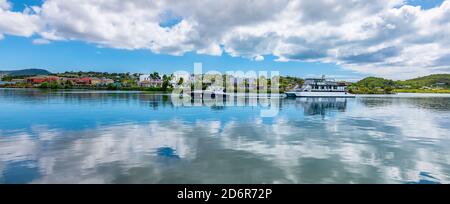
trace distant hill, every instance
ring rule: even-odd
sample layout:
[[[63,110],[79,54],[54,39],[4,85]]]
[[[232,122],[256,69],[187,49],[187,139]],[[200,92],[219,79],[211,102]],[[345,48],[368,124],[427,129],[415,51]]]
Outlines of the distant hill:
[[[349,89],[350,92],[360,94],[368,94],[391,93],[394,91],[409,92],[420,93],[418,92],[429,93],[448,93],[450,90],[450,74],[436,74],[402,81],[395,81],[387,79],[374,77],[368,77],[363,79],[352,85]]]
[[[416,88],[426,87],[430,87],[438,85],[449,87],[450,87],[450,74],[433,74],[435,75],[431,75],[417,78],[403,81],[397,81],[398,84],[404,86],[408,85],[409,86]]]
[[[0,71],[0,75],[17,76],[28,76],[43,75],[47,75],[52,74],[52,73],[46,70],[42,69],[24,69],[22,70],[18,70],[4,71]]]
[[[430,87],[438,85],[445,86],[449,86],[450,88],[450,74],[432,74],[434,75],[430,75],[402,81],[395,81],[387,79],[374,77],[368,77],[361,80],[354,84],[355,85],[361,87],[366,87],[370,88],[390,86],[409,86],[418,88],[425,87]]]
[[[355,85],[360,87],[375,88],[383,88],[389,86],[394,86],[395,84],[396,83],[392,80],[385,79],[383,78],[371,77],[367,77],[357,82]]]

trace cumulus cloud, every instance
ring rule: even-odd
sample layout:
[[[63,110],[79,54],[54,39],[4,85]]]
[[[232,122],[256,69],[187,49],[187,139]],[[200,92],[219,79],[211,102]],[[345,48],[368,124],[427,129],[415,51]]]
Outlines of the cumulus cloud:
[[[38,15],[33,14],[33,10],[29,8],[26,9],[22,12],[15,12],[11,11],[12,4],[5,0],[0,0],[0,39],[2,38],[3,34],[7,34],[21,36],[28,37],[39,31],[39,26],[40,24]]]
[[[440,72],[450,72],[450,38],[450,0],[446,0],[437,7],[429,9],[408,5],[402,0],[282,0],[278,1],[266,0],[243,0],[212,1],[204,0],[182,1],[171,0],[161,1],[139,0],[47,0],[40,6],[29,8],[22,12],[12,12],[10,3],[5,0],[0,0],[0,34],[27,36],[35,34],[48,41],[71,40],[79,40],[107,47],[123,49],[145,49],[157,53],[180,55],[189,52],[219,56],[224,53],[257,61],[263,60],[265,55],[274,55],[277,61],[304,61],[336,63],[344,68],[367,74],[395,77],[407,77]]]

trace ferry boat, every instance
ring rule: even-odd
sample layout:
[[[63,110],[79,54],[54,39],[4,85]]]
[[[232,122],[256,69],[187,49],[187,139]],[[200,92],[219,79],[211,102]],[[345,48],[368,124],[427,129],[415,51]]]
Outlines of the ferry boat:
[[[298,86],[291,91],[284,93],[288,97],[325,97],[346,98],[355,98],[356,96],[347,92],[347,86],[345,82],[337,82],[333,79],[327,79],[323,75],[322,78],[307,78],[304,83],[302,87],[298,88]]]

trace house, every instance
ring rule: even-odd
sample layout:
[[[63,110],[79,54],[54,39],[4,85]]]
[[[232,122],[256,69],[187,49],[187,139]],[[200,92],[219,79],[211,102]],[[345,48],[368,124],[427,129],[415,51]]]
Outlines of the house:
[[[48,76],[47,78],[47,82],[55,82],[60,80],[60,78],[56,76]]]
[[[101,84],[102,82],[102,80],[98,78],[94,77],[95,78],[91,78],[90,85],[96,86]]]
[[[439,88],[444,87],[448,84],[446,83],[436,83],[431,86],[433,87],[441,87]]]
[[[76,82],[77,78],[70,78],[64,77],[59,80],[67,82],[72,82],[72,84],[76,84]]]
[[[111,84],[115,83],[114,82],[114,80],[105,78],[98,78],[93,77],[90,81],[90,85],[97,86],[105,86]]]
[[[83,78],[79,78],[75,80],[75,83],[79,85],[91,85],[92,79],[88,77],[81,77]]]
[[[15,84],[18,84],[27,83],[27,79],[13,79],[12,78],[11,83]]]
[[[35,77],[31,77],[27,78],[27,82],[33,84],[40,84],[46,82],[47,82],[47,77],[43,76],[39,76]]]
[[[105,85],[114,84],[115,83],[114,80],[105,78],[104,78],[102,79],[101,80],[100,86],[101,85]]]
[[[163,83],[164,82],[160,79],[151,79],[147,81],[141,81],[139,82],[139,86],[144,87],[162,87]]]
[[[27,81],[27,83],[36,84],[40,84],[46,82],[55,82],[59,80],[60,80],[60,78],[55,76],[37,76],[35,77],[30,77],[26,79]]]
[[[139,86],[144,87],[162,87],[163,83],[164,82],[160,79],[155,79],[150,77],[152,76],[148,75],[140,75],[139,78],[139,83],[138,81]]]
[[[404,89],[408,89],[413,87],[409,85],[401,85],[399,86],[397,87],[399,88]]]
[[[148,81],[150,80],[150,75],[140,75],[139,78],[139,82]]]

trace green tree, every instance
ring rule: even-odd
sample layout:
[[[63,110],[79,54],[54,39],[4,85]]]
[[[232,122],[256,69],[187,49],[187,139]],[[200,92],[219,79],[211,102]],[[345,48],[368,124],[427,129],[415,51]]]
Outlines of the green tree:
[[[150,74],[150,77],[153,79],[161,79],[161,78],[158,72],[153,72],[155,73]]]
[[[73,88],[73,84],[74,85],[72,81],[68,80],[64,82],[64,87],[65,89],[69,89]]]
[[[162,88],[165,92],[170,86],[170,81],[172,77],[172,76],[163,75],[163,81]]]
[[[388,94],[392,93],[394,89],[392,89],[394,88],[390,86],[386,86],[384,89],[384,91],[387,95]]]
[[[177,84],[178,85],[182,85],[184,82],[184,80],[181,76]]]
[[[49,88],[49,84],[46,82],[44,82],[40,84],[39,87],[39,88],[43,88],[44,89]]]
[[[108,90],[117,90],[118,88],[118,86],[117,85],[113,83],[114,84],[108,84],[107,87]]]

